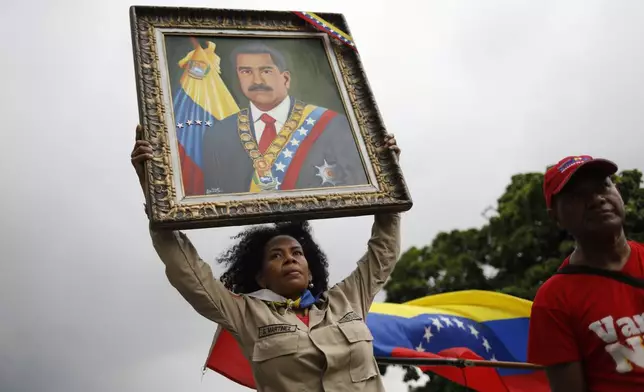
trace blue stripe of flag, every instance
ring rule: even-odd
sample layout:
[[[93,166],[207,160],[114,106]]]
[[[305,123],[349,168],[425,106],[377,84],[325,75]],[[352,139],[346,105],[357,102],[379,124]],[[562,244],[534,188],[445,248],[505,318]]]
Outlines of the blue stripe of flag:
[[[210,127],[214,126],[216,120],[210,113],[194,102],[194,101],[181,87],[175,95],[173,102],[174,106],[176,134],[179,142],[183,147],[186,153],[197,166],[202,167],[202,142],[205,131]],[[197,125],[197,121],[201,121],[201,125]],[[190,120],[192,125],[187,125]],[[210,125],[207,125],[209,121]]]
[[[485,360],[495,359],[499,361],[526,362],[527,333],[528,319],[524,318],[508,319],[479,323],[467,318],[452,316],[429,314],[425,314],[410,318],[374,313],[368,313],[367,323],[374,337],[374,355],[379,356],[390,356],[393,349],[398,347],[417,350],[436,354],[445,349],[458,348],[466,348],[472,351]],[[533,370],[511,369],[498,369],[499,375],[531,374]]]

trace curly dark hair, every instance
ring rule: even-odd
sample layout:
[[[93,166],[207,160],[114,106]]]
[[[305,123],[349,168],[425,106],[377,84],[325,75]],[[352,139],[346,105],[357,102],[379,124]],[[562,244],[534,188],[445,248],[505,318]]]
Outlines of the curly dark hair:
[[[326,256],[314,241],[311,228],[308,222],[281,222],[269,225],[251,227],[232,237],[240,241],[224,252],[217,262],[226,265],[227,269],[220,278],[225,287],[236,294],[248,293],[262,289],[256,281],[256,277],[262,268],[265,247],[268,241],[276,236],[283,235],[291,236],[299,242],[309,266],[313,280],[313,288],[309,290],[315,297],[328,289],[328,264]]]

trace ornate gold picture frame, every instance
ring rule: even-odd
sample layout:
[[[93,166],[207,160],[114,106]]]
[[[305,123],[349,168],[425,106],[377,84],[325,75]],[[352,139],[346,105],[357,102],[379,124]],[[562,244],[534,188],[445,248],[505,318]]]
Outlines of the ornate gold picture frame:
[[[155,156],[146,165],[148,217],[154,227],[181,229],[253,224],[286,220],[304,220],[405,211],[411,208],[412,201],[394,153],[384,147],[385,128],[357,53],[352,47],[316,28],[291,12],[133,6],[130,13],[139,113],[144,139],[152,144]],[[316,14],[348,35],[347,22],[341,14]]]

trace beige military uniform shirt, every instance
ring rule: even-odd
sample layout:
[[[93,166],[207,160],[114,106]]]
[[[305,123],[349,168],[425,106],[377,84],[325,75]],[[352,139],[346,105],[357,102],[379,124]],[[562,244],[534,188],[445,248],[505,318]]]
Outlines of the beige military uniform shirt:
[[[371,303],[392,271],[400,253],[400,216],[396,214],[375,215],[366,252],[350,275],[324,293],[320,302],[309,310],[309,326],[303,323],[292,310],[277,308],[250,294],[234,295],[218,280],[214,278],[209,265],[202,260],[186,236],[178,231],[151,231],[153,245],[166,267],[166,274],[170,282],[193,307],[197,312],[228,330],[236,339],[251,364],[258,392],[380,392],[384,389],[373,352],[373,337],[365,322]]]

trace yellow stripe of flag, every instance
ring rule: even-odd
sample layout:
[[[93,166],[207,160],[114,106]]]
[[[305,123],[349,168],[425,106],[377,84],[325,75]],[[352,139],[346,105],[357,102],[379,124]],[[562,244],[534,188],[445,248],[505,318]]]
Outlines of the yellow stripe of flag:
[[[514,296],[490,291],[472,290],[461,291],[427,296],[401,304],[385,303],[373,303],[369,312],[402,317],[410,318],[425,314],[441,314],[465,317],[478,322],[482,322],[515,318],[530,317],[532,302]]]

